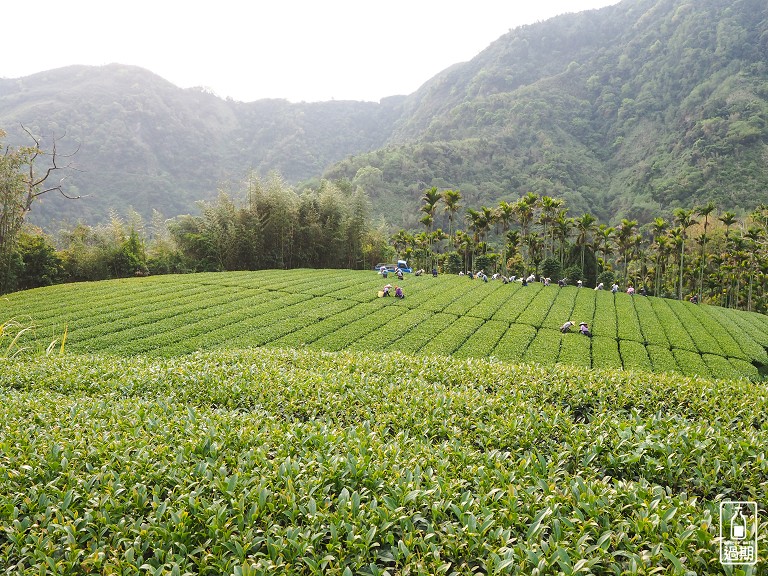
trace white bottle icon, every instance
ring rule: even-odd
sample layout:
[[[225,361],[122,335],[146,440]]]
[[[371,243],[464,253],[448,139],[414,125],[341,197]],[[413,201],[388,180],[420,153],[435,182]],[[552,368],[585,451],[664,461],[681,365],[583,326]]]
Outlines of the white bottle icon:
[[[743,512],[740,507],[735,510],[733,515],[731,518],[731,540],[744,540],[746,537],[747,519],[744,517]]]

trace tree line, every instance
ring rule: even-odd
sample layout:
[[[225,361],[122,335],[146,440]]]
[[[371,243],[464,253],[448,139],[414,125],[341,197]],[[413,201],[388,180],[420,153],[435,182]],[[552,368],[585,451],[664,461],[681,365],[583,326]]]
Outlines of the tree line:
[[[44,234],[42,230],[23,223],[23,211],[5,196],[2,201],[8,212],[18,214],[17,226],[0,237],[0,293],[65,282],[90,281],[133,276],[212,271],[313,267],[332,268],[372,268],[375,263],[393,258],[394,250],[389,244],[389,234],[383,224],[374,225],[370,216],[370,203],[363,191],[341,183],[322,182],[317,189],[298,193],[275,173],[263,180],[252,174],[242,189],[231,192],[221,191],[213,202],[199,202],[199,214],[166,219],[157,211],[148,223],[135,211],[123,216],[114,213],[106,224],[91,226],[82,223],[66,226],[53,235]],[[8,189],[7,178],[2,186]]]
[[[512,202],[500,201],[495,206],[463,207],[459,190],[439,190],[434,186],[423,193],[420,207],[422,231],[399,230],[391,239],[399,257],[415,259],[417,266],[432,267],[436,265],[451,273],[481,270],[519,276],[533,273],[574,283],[581,279],[587,287],[616,282],[625,287],[645,288],[649,294],[680,299],[696,296],[698,300],[727,307],[764,312],[768,309],[767,277],[768,271],[768,206],[763,204],[741,217],[730,211],[719,211],[713,202],[690,208],[675,207],[667,216],[659,215],[644,223],[624,218],[615,225],[600,222],[589,211],[572,217],[563,199],[529,193]]]
[[[156,212],[148,224],[138,214],[114,215],[108,223],[92,227],[81,223],[64,228],[51,237],[23,221],[35,201],[46,192],[63,192],[59,184],[49,185],[50,177],[62,168],[55,148],[49,153],[42,151],[37,138],[32,146],[6,150],[0,158],[0,293],[57,283],[153,274],[302,267],[367,269],[398,256],[412,261],[413,266],[450,272],[480,270],[515,275],[534,273],[592,286],[600,282],[645,287],[650,294],[681,299],[695,295],[703,302],[763,312],[768,310],[766,279],[768,272],[768,206],[762,204],[741,217],[730,211],[718,211],[713,202],[690,208],[677,208],[641,224],[625,218],[616,224],[602,223],[588,212],[572,217],[563,199],[529,193],[514,201],[501,200],[495,206],[463,207],[461,191],[431,187],[422,193],[419,212],[422,230],[390,232],[385,222],[373,223],[370,202],[363,189],[345,180],[321,182],[317,188],[298,193],[275,172],[263,180],[253,173],[236,192],[221,191],[215,201],[199,203],[199,214],[166,219]]]

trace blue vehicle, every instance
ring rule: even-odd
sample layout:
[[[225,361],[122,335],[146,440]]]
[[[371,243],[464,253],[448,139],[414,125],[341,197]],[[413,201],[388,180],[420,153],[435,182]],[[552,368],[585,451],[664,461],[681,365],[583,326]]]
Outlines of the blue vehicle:
[[[406,260],[398,260],[397,263],[397,268],[398,268],[405,273],[411,273],[412,269],[408,266]]]

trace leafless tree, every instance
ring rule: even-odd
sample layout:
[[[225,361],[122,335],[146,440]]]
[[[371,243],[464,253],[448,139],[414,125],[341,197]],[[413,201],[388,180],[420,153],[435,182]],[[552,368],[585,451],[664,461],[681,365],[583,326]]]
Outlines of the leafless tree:
[[[80,197],[67,195],[64,190],[64,177],[52,184],[53,177],[62,171],[75,169],[71,163],[61,164],[63,159],[66,163],[77,153],[77,149],[70,154],[61,154],[58,150],[58,142],[62,139],[53,137],[50,151],[42,147],[42,138],[33,134],[30,130],[22,125],[24,131],[32,141],[32,145],[15,148],[6,145],[0,158],[0,292],[3,292],[7,284],[13,253],[26,216],[30,211],[36,199],[47,193],[56,192],[69,199],[76,199]],[[7,135],[0,129],[0,140]],[[45,167],[40,170],[40,165],[45,158]]]

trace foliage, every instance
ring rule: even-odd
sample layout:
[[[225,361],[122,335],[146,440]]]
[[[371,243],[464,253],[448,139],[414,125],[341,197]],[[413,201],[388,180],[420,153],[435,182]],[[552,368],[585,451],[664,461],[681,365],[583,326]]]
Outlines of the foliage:
[[[322,177],[362,187],[374,201],[374,212],[397,228],[417,228],[423,188],[451,188],[476,205],[515,200],[529,192],[563,198],[579,213],[589,212],[606,221],[639,220],[664,209],[712,200],[726,209],[750,209],[767,198],[768,178],[762,158],[768,120],[764,81],[766,11],[759,2],[716,0],[698,3],[693,10],[682,0],[660,4],[641,2],[563,16],[509,31],[468,62],[457,64],[428,80],[416,93],[369,102],[290,103],[281,99],[238,103],[200,90],[181,90],[145,70],[129,66],[69,67],[19,79],[0,79],[0,125],[10,128],[23,121],[45,128],[64,130],[78,142],[94,142],[79,153],[82,170],[73,174],[67,188],[89,199],[76,207],[52,200],[36,216],[38,225],[63,216],[74,222],[83,216],[91,226],[105,222],[111,208],[125,213],[130,206],[138,206],[148,220],[153,208],[173,217],[189,212],[196,201],[213,201],[217,190],[253,170],[266,174],[277,170],[291,182],[316,186]]]
[[[367,268],[384,260],[388,253],[386,240],[370,223],[368,201],[360,190],[347,194],[334,185],[325,181],[318,191],[299,195],[274,173],[265,182],[253,174],[247,183],[246,200],[241,204],[222,193],[216,203],[202,203],[202,216],[186,216],[171,226],[171,232],[188,267],[211,271],[216,270],[310,267],[327,267]]]
[[[456,274],[463,270],[463,261],[461,255],[454,251],[445,254],[442,263],[442,272],[450,274]]]
[[[754,365],[766,352],[756,340],[768,327],[765,316],[702,305],[568,287],[482,282],[452,275],[405,277],[405,300],[376,297],[383,280],[374,272],[305,269],[175,275],[53,286],[6,295],[2,308],[17,318],[34,317],[36,328],[11,319],[0,331],[0,563],[18,572],[180,573],[511,573],[648,573],[655,571],[713,573],[719,570],[717,509],[722,498],[764,500],[768,489],[766,396]],[[688,340],[711,348],[701,351],[618,337],[616,322],[633,311],[639,331],[658,324],[668,334],[721,327],[723,335]],[[559,314],[590,322],[598,332],[603,318],[613,317],[613,336],[562,334],[554,327]],[[42,354],[50,334],[64,335],[47,350],[65,355]],[[738,343],[739,357],[726,356],[731,341]]]
[[[492,274],[499,271],[498,267],[500,264],[500,255],[493,253],[478,255],[474,262],[474,268],[477,270],[482,270],[489,274]]]
[[[98,280],[145,275],[149,274],[146,246],[138,231],[144,226],[135,212],[129,224],[114,213],[109,224],[91,228],[81,223],[61,234],[67,247],[59,252],[63,263],[64,275],[69,281]]]
[[[44,285],[50,283],[51,279],[48,275],[50,262],[44,264],[41,260],[51,259],[43,255],[41,251],[45,251],[43,246],[37,246],[37,263],[31,261],[36,258],[32,254],[33,249],[29,238],[25,238],[24,246],[19,245],[26,217],[34,204],[39,204],[38,199],[49,192],[57,191],[62,192],[61,185],[51,185],[46,181],[61,168],[57,163],[56,140],[52,144],[52,152],[44,151],[41,146],[41,139],[22,126],[22,130],[27,138],[32,140],[34,144],[15,147],[3,143],[6,133],[0,128],[0,294],[38,283]],[[39,280],[29,277],[36,263],[41,266]],[[40,163],[44,160],[49,164],[41,167]]]
[[[394,226],[403,230],[396,251],[429,269],[442,253],[457,250],[465,269],[479,267],[517,275],[560,264],[570,279],[609,284],[608,271],[660,295],[697,296],[701,301],[761,312],[768,311],[766,172],[763,157],[768,111],[763,83],[766,60],[761,37],[768,14],[759,2],[710,0],[692,9],[682,0],[657,5],[643,2],[636,8],[621,6],[562,17],[511,31],[470,62],[453,67],[410,96],[373,103],[326,103],[308,106],[275,101],[232,106],[209,94],[184,91],[180,104],[172,107],[174,88],[139,70],[120,66],[55,71],[15,83],[0,81],[1,121],[11,126],[27,109],[46,110],[55,127],[65,127],[76,141],[84,134],[103,143],[94,162],[93,149],[85,151],[84,163],[104,168],[120,156],[120,168],[77,171],[67,192],[79,193],[80,179],[98,176],[98,194],[124,213],[127,198],[146,212],[185,213],[202,197],[197,214],[171,219],[177,247],[157,243],[152,257],[154,236],[143,236],[150,273],[308,266],[366,268],[393,255],[386,241]],[[69,279],[94,279],[123,274],[134,265],[127,250],[106,263],[90,257],[74,262]],[[62,112],[61,95],[86,91],[99,105]],[[90,201],[78,203],[76,216],[56,202],[41,207],[74,221],[91,214]],[[272,174],[266,183],[250,177],[243,187],[244,161],[250,169]],[[300,172],[314,176],[294,190],[282,182],[275,167],[293,183]],[[147,145],[139,154],[132,139],[129,151],[116,140],[130,133]],[[103,110],[110,117],[84,129],[91,109]],[[74,72],[78,83],[54,93],[52,87]],[[345,159],[326,171],[324,181],[317,176],[339,157]],[[103,182],[117,174],[120,184]],[[58,245],[72,257],[71,245]],[[347,151],[338,157],[337,144]]]
[[[551,278],[556,281],[564,277],[562,271],[562,267],[559,261],[553,258],[547,258],[541,263],[540,270],[542,276]]]
[[[14,289],[23,290],[42,286],[46,286],[61,282],[64,277],[63,261],[48,238],[43,235],[22,232],[19,237],[16,250],[20,257],[21,269],[14,275],[16,283]]]
[[[595,335],[592,339],[592,364],[594,368],[607,369],[616,369],[623,367],[622,358],[619,352],[618,341],[614,338]]]
[[[219,190],[241,180],[252,170],[262,174],[280,172],[292,183],[319,177],[326,167],[354,153],[380,148],[392,130],[402,98],[385,98],[381,103],[344,101],[296,104],[274,99],[245,103],[221,98],[207,91],[179,88],[145,69],[112,63],[105,66],[72,66],[18,79],[0,79],[0,125],[8,130],[10,142],[15,145],[25,142],[19,123],[54,131],[83,144],[77,155],[78,168],[65,182],[65,193],[83,197],[76,205],[52,197],[33,214],[33,222],[49,230],[62,219],[97,226],[109,221],[111,211],[123,214],[134,208],[148,221],[155,209],[171,218],[192,212],[197,201],[214,201]]]
[[[407,199],[413,208],[419,183],[449,186],[475,196],[475,204],[491,204],[524,196],[528,192],[564,198],[577,212],[590,212],[605,221],[639,220],[677,205],[709,200],[730,208],[752,207],[767,200],[768,176],[761,158],[768,128],[768,106],[763,85],[765,54],[760,38],[768,17],[765,6],[752,2],[709,1],[692,8],[681,0],[658,5],[650,2],[564,16],[510,31],[469,62],[455,66],[429,81],[406,101],[408,114],[401,118],[395,146],[346,159],[324,173],[327,178],[352,177],[356,171],[372,167],[382,170],[385,189],[409,191]],[[414,209],[394,225],[412,227]],[[392,193],[384,210],[389,210],[404,198]]]
[[[617,279],[614,273],[614,271],[610,270],[606,270],[597,275],[597,280],[596,280],[598,284],[603,282],[604,287],[608,287],[612,286]]]
[[[765,395],[753,384],[596,370],[592,372],[561,365],[553,369],[485,361],[357,352],[336,353],[259,349],[247,351],[220,351],[175,358],[76,356],[0,361],[0,456],[3,466],[0,476],[0,563],[16,572],[109,573],[362,573],[553,573],[589,570],[594,573],[649,573],[655,570],[713,573],[718,571],[718,508],[721,498],[766,500],[767,471],[759,456],[766,442]],[[589,341],[573,333],[574,342]]]

